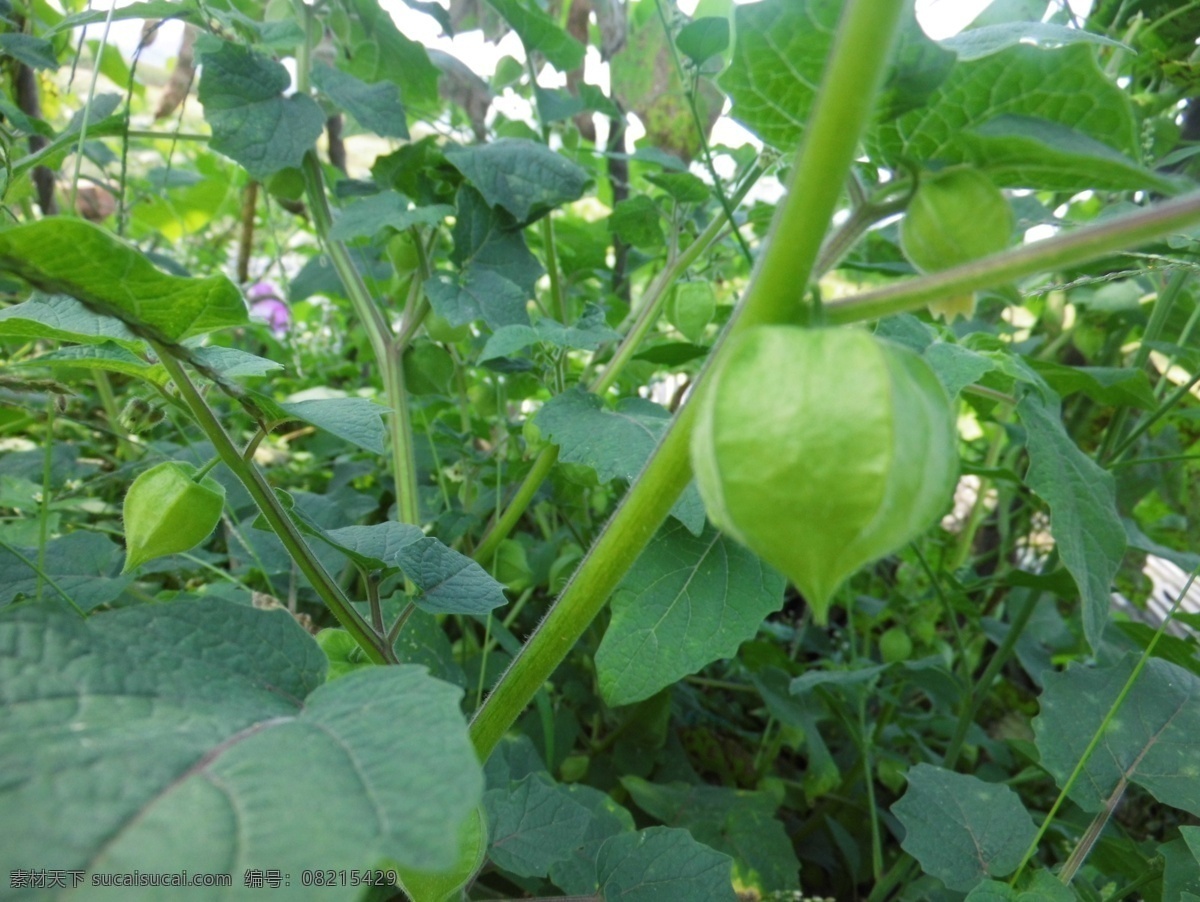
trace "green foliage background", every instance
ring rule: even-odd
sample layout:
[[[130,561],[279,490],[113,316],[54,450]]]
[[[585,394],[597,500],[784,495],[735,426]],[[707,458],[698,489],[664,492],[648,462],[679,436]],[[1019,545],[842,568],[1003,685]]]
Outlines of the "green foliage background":
[[[0,1],[0,348],[0,876],[4,898],[285,899],[738,899],[1200,899],[1197,607],[1172,599],[1148,606],[1147,554],[1194,572],[1200,298],[1196,291],[1194,4],[1098,2],[1086,17],[1058,3],[996,1],[960,35],[932,41],[900,0],[703,0],[690,17],[669,0],[406,2],[446,32],[518,38],[489,79],[406,35],[376,0],[152,0],[105,12],[75,3]],[[843,585],[825,627],[783,577],[709,523],[685,462],[693,392],[728,332],[765,321],[864,329],[921,355],[954,400],[963,480],[945,519]],[[1018,251],[938,275],[917,275],[899,248],[897,221],[923,174],[968,165],[1007,191]],[[123,495],[137,474],[167,460],[205,471],[226,493],[219,526],[198,546],[124,570]],[[137,19],[186,22],[198,71],[160,72],[75,29]],[[229,887],[100,887],[93,874],[229,873]],[[290,323],[273,331],[247,308],[248,290],[272,281]],[[711,127],[724,103],[760,143],[714,146]],[[966,293],[977,303],[960,321],[932,318],[923,302]],[[595,53],[611,68],[611,89],[588,81],[581,62]],[[74,892],[46,883],[53,870],[85,875]],[[816,388],[836,398],[847,374],[830,368]],[[838,199],[831,226],[812,185]],[[839,50],[845,32],[875,42]]]

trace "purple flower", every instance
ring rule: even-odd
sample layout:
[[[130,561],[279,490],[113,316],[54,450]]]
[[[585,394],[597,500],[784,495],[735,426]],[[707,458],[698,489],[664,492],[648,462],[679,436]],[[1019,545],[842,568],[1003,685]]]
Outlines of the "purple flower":
[[[249,314],[252,319],[267,324],[277,338],[284,336],[290,328],[292,319],[289,307],[283,297],[283,292],[277,284],[269,281],[259,281],[246,290],[246,296],[249,303]]]

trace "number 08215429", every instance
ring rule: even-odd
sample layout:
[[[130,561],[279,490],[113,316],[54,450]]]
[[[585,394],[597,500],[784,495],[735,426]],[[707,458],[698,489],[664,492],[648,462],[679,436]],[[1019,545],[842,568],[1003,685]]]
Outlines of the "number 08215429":
[[[305,886],[356,886],[395,885],[399,882],[397,872],[393,870],[345,870],[321,869],[323,870],[304,870],[301,874],[301,883]]]

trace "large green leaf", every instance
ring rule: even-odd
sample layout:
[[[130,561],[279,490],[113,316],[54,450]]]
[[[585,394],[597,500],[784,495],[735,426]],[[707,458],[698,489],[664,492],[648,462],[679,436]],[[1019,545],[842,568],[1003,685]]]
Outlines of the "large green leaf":
[[[199,279],[168,275],[155,267],[141,252],[103,229],[78,218],[46,218],[0,231],[0,271],[11,271],[46,293],[71,295],[95,312],[119,318],[136,335],[174,342],[217,329],[248,323],[245,303],[235,285],[221,274]],[[109,325],[89,321],[81,312],[57,309],[67,323],[57,331],[89,330],[97,341],[102,337],[119,337]],[[38,318],[45,327],[56,328],[44,314]]]
[[[74,298],[64,294],[46,294],[35,291],[27,301],[0,310],[0,337],[10,337],[22,339],[47,339],[85,343],[102,343],[111,341],[127,348],[137,347],[140,342],[119,319],[95,312]]]
[[[540,51],[550,63],[561,71],[566,72],[579,68],[583,63],[585,48],[581,43],[567,33],[545,12],[534,2],[527,0],[486,0],[490,5],[499,12],[519,36],[527,51]]]
[[[1112,581],[1118,571],[1126,546],[1126,534],[1116,507],[1114,477],[1082,452],[1067,433],[1058,412],[1038,392],[1028,392],[1018,405],[1017,412],[1026,431],[1030,464],[1026,479],[1028,486],[1050,505],[1051,530],[1060,558],[1077,583],[1082,597],[1082,618],[1085,636],[1093,648],[1098,647],[1104,627],[1109,620]]]
[[[870,141],[880,161],[892,167],[913,161],[949,164],[970,162],[985,170],[998,185],[1065,190],[1092,187],[1126,188],[1149,187],[1163,181],[1139,169],[1134,160],[1123,157],[1138,154],[1137,132],[1129,98],[1099,70],[1090,46],[1076,44],[1051,51],[1020,44],[977,60],[958,63],[924,105],[877,126]]]
[[[229,873],[235,886],[187,896],[198,899],[254,898],[260,892],[241,883],[247,869],[277,869],[290,878],[289,899],[358,899],[360,887],[304,887],[299,876],[305,868],[368,868],[390,861],[430,870],[454,866],[461,826],[481,798],[482,777],[458,707],[459,689],[427,677],[423,668],[400,666],[363,670],[322,686],[327,663],[318,646],[285,611],[264,612],[245,605],[207,599],[116,610],[86,620],[42,606],[21,606],[0,617],[0,720],[0,761],[3,767],[0,864],[5,870],[45,867],[111,872]],[[162,899],[161,890],[125,891],[129,899]]]
[[[489,856],[499,867],[521,876],[547,876],[552,865],[566,858],[582,844],[593,816],[590,810],[570,796],[565,787],[557,785],[547,774],[532,774],[509,787],[488,790],[484,795],[484,804],[489,820]]]
[[[79,531],[49,540],[45,545],[44,556],[39,555],[38,549],[25,547],[0,548],[0,606],[22,598],[35,599],[40,584],[42,597],[48,599],[59,598],[64,595],[85,611],[116,600],[133,580],[132,576],[120,576],[122,556],[119,546],[103,535]],[[37,565],[41,557],[43,579],[39,580]]]
[[[908,771],[908,791],[891,809],[906,830],[902,847],[919,861],[924,871],[938,878],[950,889],[966,892],[988,876],[1005,876],[1015,870],[1036,833],[1036,827],[1017,794],[1009,787],[926,764],[920,764]]]
[[[737,790],[721,786],[692,785],[683,783],[655,784],[634,776],[626,776],[620,781],[641,809],[668,826],[686,828],[697,841],[731,856],[734,861],[734,877],[740,886],[755,887],[761,894],[799,890],[800,865],[783,824],[773,816],[778,803],[764,793]]]
[[[459,275],[440,273],[427,280],[424,287],[434,311],[455,327],[477,321],[482,321],[494,329],[515,328],[529,328],[526,307],[529,292],[493,268],[470,266]]]
[[[161,384],[168,380],[165,371],[129,350],[113,342],[107,342],[97,345],[74,345],[60,348],[11,364],[13,366],[33,366],[72,367],[103,370],[148,379]]]
[[[998,881],[985,881],[970,892],[966,898],[966,902],[1075,902],[1079,897],[1055,875],[1047,871],[1037,871],[1028,886],[1019,890]]]
[[[325,116],[312,97],[297,94],[284,98],[283,93],[290,83],[290,76],[282,64],[241,45],[209,38],[197,43],[202,65],[198,95],[213,133],[210,147],[240,163],[255,179],[263,179],[283,169],[300,166],[305,153],[313,148],[324,127]]]
[[[289,417],[305,421],[376,454],[384,454],[384,430],[382,420],[389,412],[387,408],[367,398],[348,397],[344,398],[316,398],[308,400],[286,402],[279,405]]]
[[[318,62],[312,69],[313,85],[344,111],[350,114],[364,127],[381,136],[405,139],[409,138],[404,107],[400,101],[397,86],[391,82],[366,83],[327,64]]]
[[[1052,48],[1077,43],[1093,43],[1126,50],[1132,49],[1103,35],[1083,29],[1043,22],[1019,21],[970,28],[940,41],[941,46],[954,52],[960,60],[969,61],[982,58],[1017,45],[1024,44]]]
[[[737,898],[730,881],[731,860],[725,855],[697,842],[685,829],[653,827],[636,833],[621,833],[605,841],[598,853],[596,867],[600,898],[623,902],[662,902],[666,900],[705,900],[709,902],[734,902]]]
[[[465,147],[448,147],[444,155],[481,193],[489,205],[502,207],[520,223],[527,224],[563,204],[580,198],[592,177],[587,171],[544,145],[527,139],[503,138],[487,144]]]
[[[844,4],[841,0],[764,0],[736,7],[734,20],[736,36],[731,64],[717,81],[733,101],[731,115],[772,146],[787,150],[797,147],[818,88]],[[954,57],[926,37],[910,15],[904,25],[879,105],[881,115],[888,116],[920,106],[945,77]]]
[[[490,270],[519,286],[532,297],[537,279],[544,273],[542,266],[527,248],[518,223],[505,211],[493,208],[478,191],[466,186],[459,190],[456,200],[457,215],[452,235],[455,244],[450,260],[464,271]]]
[[[412,525],[390,521],[369,526],[352,526],[323,532],[323,536],[368,566],[386,569],[398,566],[422,593],[415,600],[419,607],[432,613],[483,614],[507,602],[501,585],[478,564]]]
[[[593,306],[588,308],[578,322],[569,327],[549,318],[539,321],[536,326],[512,325],[499,328],[488,340],[478,359],[482,361],[508,356],[533,344],[543,343],[562,348],[594,350],[605,342],[620,339],[620,334],[607,326],[603,310]]]
[[[349,44],[342,68],[363,82],[373,85],[386,78],[400,87],[400,99],[409,110],[416,109],[427,115],[439,108],[438,83],[440,73],[421,44],[409,39],[399,31],[389,13],[377,0],[347,0],[346,8],[352,14]]]
[[[618,478],[632,480],[646,463],[671,419],[666,410],[650,401],[638,397],[621,399],[614,410],[606,409],[599,396],[574,388],[555,397],[543,405],[534,420],[550,439],[560,447],[560,459],[565,462],[582,464],[593,469],[602,483]],[[699,535],[705,523],[703,506],[695,486],[690,484],[671,512],[695,535]]]
[[[53,70],[59,68],[53,45],[47,39],[28,34],[15,32],[0,34],[0,54],[10,56],[33,69],[42,69]]]
[[[1072,789],[1069,797],[1087,812],[1099,811],[1117,788],[1131,782],[1141,786],[1162,802],[1200,816],[1200,776],[1195,757],[1195,736],[1200,735],[1200,677],[1163,659],[1151,658],[1106,729],[1102,741],[1086,763],[1083,773]],[[1045,690],[1040,700],[1041,711],[1033,724],[1042,763],[1061,786],[1074,768],[1133,670],[1135,658],[1131,655],[1115,665],[1099,667],[1070,666],[1065,672],[1044,674]]]
[[[382,233],[384,229],[401,231],[417,225],[437,225],[455,211],[447,205],[435,205],[427,207],[411,207],[407,199],[395,191],[384,192],[354,201],[346,207],[332,228],[330,237],[340,240],[373,237]]]
[[[596,888],[595,862],[599,849],[608,838],[623,833],[632,833],[635,828],[632,816],[626,809],[616,803],[609,794],[582,783],[573,783],[565,787],[567,794],[590,812],[591,816],[579,846],[567,855],[552,864],[550,870],[551,880],[568,894],[585,895],[593,893]]]
[[[612,599],[612,619],[595,657],[601,693],[609,705],[629,704],[646,698],[717,659],[733,657],[742,643],[754,637],[764,618],[781,607],[786,580],[741,545],[709,526],[697,537],[680,524],[673,521],[660,530],[622,582]]]

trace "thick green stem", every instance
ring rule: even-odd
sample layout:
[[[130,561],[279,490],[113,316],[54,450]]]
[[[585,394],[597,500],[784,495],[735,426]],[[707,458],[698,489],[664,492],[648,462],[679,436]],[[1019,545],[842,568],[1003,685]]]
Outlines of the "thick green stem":
[[[789,194],[778,211],[766,252],[762,254],[746,294],[727,329],[726,336],[756,323],[791,321],[799,317],[802,297],[873,105],[904,4],[903,0],[852,0],[846,6],[823,81],[794,169]],[[695,405],[685,403],[645,468],[564,591],[474,717],[470,731],[478,754],[485,759],[586,629],[656,531],[691,478],[688,450]],[[722,341],[709,359],[708,373],[726,345]]]
[[[1011,250],[937,273],[920,276],[886,288],[828,302],[824,307],[827,323],[838,324],[874,319],[914,309],[936,300],[981,290],[1036,274],[1077,266],[1107,255],[1133,248],[1200,223],[1200,192],[1192,192],[1182,197],[1131,213],[1114,217]]]
[[[316,230],[345,289],[357,316],[366,332],[384,384],[385,395],[391,415],[387,418],[391,449],[391,464],[397,497],[398,517],[401,522],[415,524],[420,523],[414,443],[403,371],[403,361],[388,324],[353,262],[344,243],[329,237],[334,222],[327,199],[320,164],[311,150],[305,157],[303,166],[307,198]]]
[[[207,403],[191,381],[181,363],[173,357],[169,348],[157,343],[152,343],[155,353],[175,384],[197,423],[213,445],[221,459],[246,489],[299,568],[340,623],[363,649],[369,659],[378,664],[396,663],[394,655],[355,610],[335,580],[316,557],[258,469],[241,455]]]

